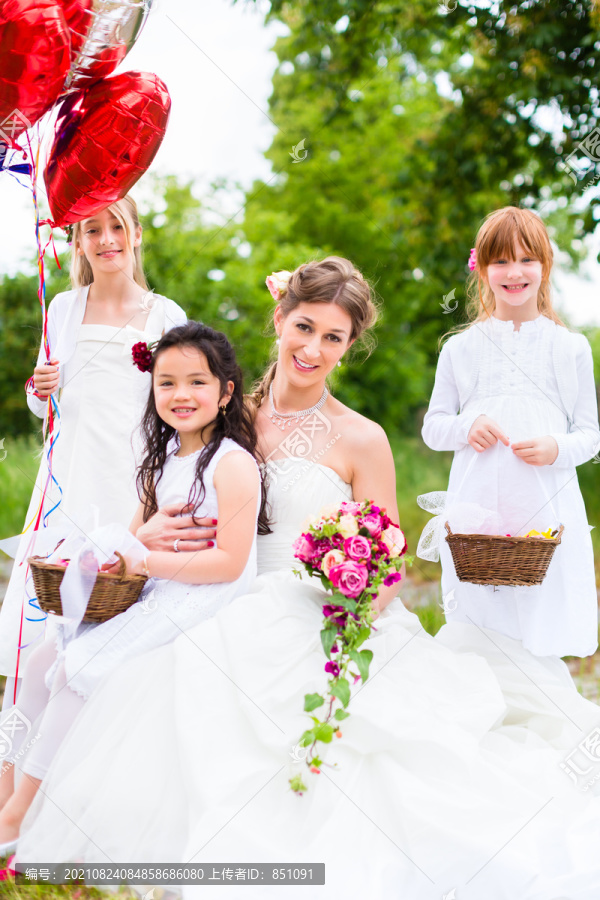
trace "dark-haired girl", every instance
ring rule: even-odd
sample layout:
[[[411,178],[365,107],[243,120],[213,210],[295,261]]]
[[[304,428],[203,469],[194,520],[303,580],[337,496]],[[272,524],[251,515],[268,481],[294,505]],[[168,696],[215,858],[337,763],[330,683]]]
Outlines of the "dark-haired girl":
[[[168,331],[157,344],[151,364],[152,389],[141,424],[147,452],[139,471],[138,488],[141,502],[130,528],[133,533],[160,507],[180,503],[182,512],[221,521],[215,539],[204,552],[181,552],[176,539],[171,552],[151,551],[138,564],[128,559],[128,570],[150,576],[137,603],[103,624],[80,624],[74,638],[67,642],[62,624],[58,629],[56,642],[48,640],[32,653],[24,674],[24,683],[13,715],[23,723],[4,762],[0,779],[0,827],[6,840],[6,830],[17,835],[21,821],[61,741],[89,695],[105,675],[130,658],[171,641],[248,590],[256,574],[256,537],[259,514],[261,488],[259,472],[254,458],[256,443],[255,427],[243,401],[241,373],[232,348],[224,335],[206,326],[191,322]],[[14,792],[14,762],[20,757],[24,776]]]

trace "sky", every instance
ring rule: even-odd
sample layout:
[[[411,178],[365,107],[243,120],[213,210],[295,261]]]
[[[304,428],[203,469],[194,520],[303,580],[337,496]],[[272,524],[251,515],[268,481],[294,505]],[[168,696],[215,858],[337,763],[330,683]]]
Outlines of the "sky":
[[[263,24],[267,0],[259,0],[256,4],[241,0],[234,5],[228,0],[153,0],[150,14],[139,39],[117,71],[138,70],[155,73],[166,83],[173,101],[167,134],[149,171],[159,174],[174,174],[198,182],[196,192],[200,197],[213,179],[224,178],[248,187],[255,178],[268,178],[272,169],[263,156],[276,130],[268,115],[268,99],[277,58],[271,49],[278,35],[286,32],[279,23]],[[0,276],[25,270],[35,250],[34,218],[30,192],[2,171],[0,183]],[[564,309],[572,326],[600,325],[600,233],[589,239],[590,255],[576,277],[555,265],[554,275],[555,303],[559,312]],[[142,203],[150,188],[145,175],[132,191]],[[232,215],[240,204],[240,194],[231,193],[225,212]],[[45,139],[48,143],[52,134],[51,122],[41,120]],[[43,215],[48,213],[41,198]]]
[[[249,186],[255,178],[270,176],[270,164],[262,155],[269,145],[276,130],[268,115],[268,99],[277,58],[270,48],[285,29],[279,23],[264,26],[265,2],[251,3],[242,0],[233,6],[228,0],[154,0],[146,23],[136,43],[117,71],[135,70],[155,73],[165,82],[171,95],[172,107],[166,135],[150,169],[152,173],[173,174],[198,181],[198,195],[213,179],[223,177]],[[34,219],[31,193],[3,171],[0,175],[0,260],[0,276],[20,270],[35,251]],[[149,183],[145,175],[131,191],[136,198],[143,198]],[[47,144],[52,135],[52,125],[47,116],[41,123],[44,139]],[[239,196],[232,197],[232,211]],[[42,206],[43,213],[48,214],[47,206]]]

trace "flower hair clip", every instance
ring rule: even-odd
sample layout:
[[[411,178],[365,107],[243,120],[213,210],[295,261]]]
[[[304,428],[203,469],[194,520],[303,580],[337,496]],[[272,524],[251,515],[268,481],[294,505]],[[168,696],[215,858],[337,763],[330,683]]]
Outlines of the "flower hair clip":
[[[470,254],[468,262],[468,267],[471,272],[477,268],[477,259],[476,250],[477,249],[473,248],[470,250]]]
[[[291,277],[292,273],[286,270],[282,271],[276,272],[267,277],[265,283],[275,301],[279,302],[286,290],[288,281]]]
[[[132,346],[132,363],[142,372],[149,372],[152,366],[153,354],[153,350],[158,342],[157,341],[149,345],[145,342],[138,342]]]

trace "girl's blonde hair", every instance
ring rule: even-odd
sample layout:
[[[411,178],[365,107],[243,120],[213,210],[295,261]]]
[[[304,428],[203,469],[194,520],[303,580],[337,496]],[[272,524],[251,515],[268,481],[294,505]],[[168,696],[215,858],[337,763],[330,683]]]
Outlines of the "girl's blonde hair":
[[[476,267],[469,277],[467,283],[467,299],[466,310],[469,321],[466,325],[452,330],[449,334],[464,330],[476,322],[488,319],[496,309],[495,297],[487,281],[482,274],[491,262],[497,259],[515,260],[515,245],[518,241],[528,254],[542,263],[542,278],[537,300],[537,311],[561,326],[566,327],[552,307],[550,276],[553,260],[553,252],[547,231],[540,217],[530,210],[509,206],[495,211],[488,215],[478,232],[475,243]]]
[[[347,259],[336,256],[331,256],[319,261],[312,261],[301,265],[292,273],[278,301],[285,318],[302,303],[333,303],[341,307],[350,317],[352,324],[350,339],[355,340],[362,337],[370,353],[374,342],[367,333],[377,321],[378,312],[371,287],[360,271]],[[249,398],[258,410],[263,401],[275,376],[277,364],[276,360],[270,366],[259,381],[255,385]]]
[[[143,269],[141,246],[133,247],[134,234],[140,224],[136,203],[130,195],[126,196],[108,207],[109,212],[114,215],[123,227],[126,235],[127,246],[133,258],[134,264],[133,273],[135,282],[143,288],[149,290]],[[83,221],[73,224],[70,276],[72,287],[77,288],[87,286],[93,282],[93,272],[90,264],[84,255],[77,252],[78,243],[80,243]]]

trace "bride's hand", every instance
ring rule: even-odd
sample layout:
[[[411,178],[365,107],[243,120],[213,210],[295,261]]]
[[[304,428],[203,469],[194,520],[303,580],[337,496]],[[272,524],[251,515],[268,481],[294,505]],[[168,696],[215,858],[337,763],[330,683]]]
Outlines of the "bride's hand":
[[[210,518],[203,518],[197,519],[198,525],[194,523],[192,516],[181,516],[182,508],[179,504],[171,504],[160,509],[146,522],[137,529],[136,536],[149,550],[158,551],[173,551],[176,539],[178,551],[191,552],[206,549],[212,546],[216,535],[217,520]],[[189,511],[190,507],[184,507],[183,511]]]

